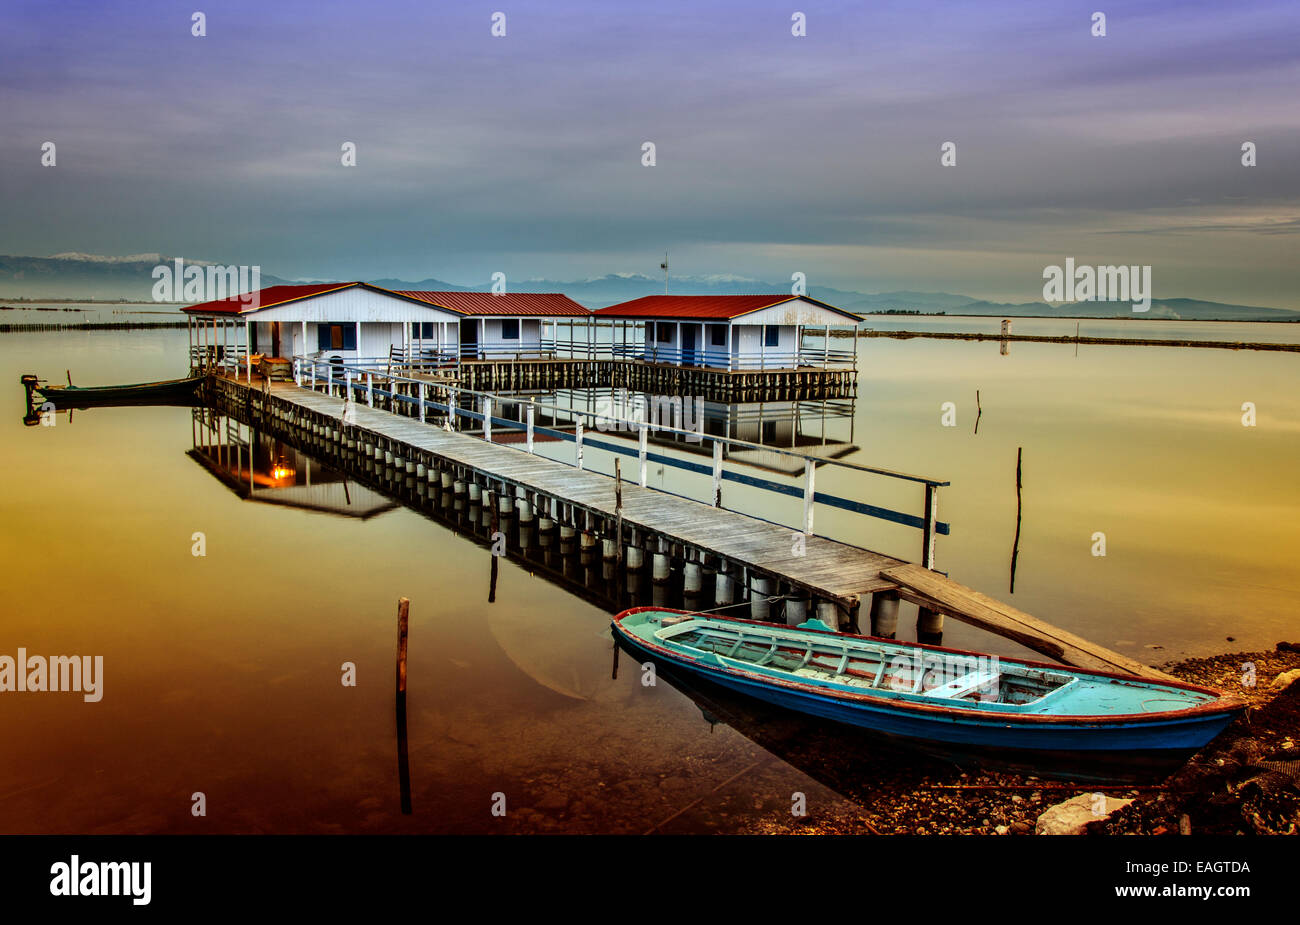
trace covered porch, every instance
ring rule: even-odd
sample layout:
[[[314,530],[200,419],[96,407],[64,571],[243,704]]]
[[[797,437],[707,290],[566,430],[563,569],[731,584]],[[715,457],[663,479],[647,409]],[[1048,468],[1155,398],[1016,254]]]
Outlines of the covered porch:
[[[594,318],[610,323],[611,350],[615,357],[651,364],[750,372],[856,368],[856,316],[806,297],[766,296],[650,296],[595,311]],[[844,332],[843,345],[837,343],[836,332]]]

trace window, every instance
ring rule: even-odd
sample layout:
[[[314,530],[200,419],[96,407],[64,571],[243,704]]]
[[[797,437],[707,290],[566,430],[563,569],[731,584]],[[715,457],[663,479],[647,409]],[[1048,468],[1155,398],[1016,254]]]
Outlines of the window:
[[[723,325],[710,325],[711,335],[711,346],[718,347],[727,347],[727,326]]]
[[[352,323],[325,323],[317,325],[319,350],[356,350],[356,325]]]
[[[518,340],[520,337],[520,321],[517,319],[503,319],[501,322],[501,338],[504,340]]]
[[[780,331],[779,326],[769,325],[764,328],[764,347],[774,347],[779,346],[780,336]]]
[[[657,341],[660,343],[670,343],[673,338],[674,324],[661,322],[657,324]]]
[[[411,335],[413,339],[426,340],[432,340],[436,338],[434,322],[411,322]]]

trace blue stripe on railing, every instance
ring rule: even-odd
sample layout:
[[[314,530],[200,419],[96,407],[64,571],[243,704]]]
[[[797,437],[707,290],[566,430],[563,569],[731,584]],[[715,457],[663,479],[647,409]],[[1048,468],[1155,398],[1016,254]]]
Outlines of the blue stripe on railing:
[[[919,516],[906,514],[848,499],[815,491],[813,500],[817,503],[885,520],[920,529],[924,529],[925,521]],[[946,522],[936,521],[935,530],[938,535],[950,535],[950,525]]]
[[[919,529],[925,528],[924,518],[820,492],[814,492],[815,503],[860,514]],[[722,479],[796,498],[802,498],[804,493],[802,487],[781,483],[761,477],[723,470]],[[712,466],[674,458],[660,453],[647,452],[647,461],[663,464],[674,468],[712,476]],[[639,448],[613,443],[584,435],[584,446],[630,457],[639,457]],[[534,434],[548,435],[570,442],[576,442],[576,434],[534,425]],[[418,405],[419,399],[374,387],[374,395]],[[493,415],[492,425],[525,431],[527,424],[509,419],[499,418]],[[480,422],[485,419],[482,413],[458,407],[454,410],[457,416]],[[449,410],[448,405],[425,399],[425,407],[445,413]],[[950,523],[937,520],[935,530],[938,535],[950,535]],[[354,379],[353,387],[364,394],[368,389]]]
[[[813,496],[816,503],[893,522],[920,529],[925,526],[923,518],[817,491]],[[722,478],[797,498],[803,498],[803,489],[798,486],[784,484],[760,477],[727,471],[723,469]],[[647,452],[647,460],[705,475],[712,475],[712,466],[673,458],[661,454]],[[639,450],[624,445],[612,444],[602,440],[584,437],[584,446],[600,449],[626,456],[635,457],[639,455]],[[545,433],[576,443],[576,436],[570,433],[534,427],[535,433]],[[950,535],[950,524],[938,520],[936,524],[936,534]]]

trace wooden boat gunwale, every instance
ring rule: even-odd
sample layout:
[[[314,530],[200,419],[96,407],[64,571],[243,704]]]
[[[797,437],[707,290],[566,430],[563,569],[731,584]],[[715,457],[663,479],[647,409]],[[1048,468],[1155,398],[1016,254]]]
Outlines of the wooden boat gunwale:
[[[859,692],[841,688],[831,688],[747,671],[722,664],[709,664],[622,629],[620,623],[624,618],[643,612],[679,614],[688,618],[713,619],[763,628],[768,632],[795,628],[742,618],[688,611],[675,608],[649,605],[631,608],[616,615],[611,622],[616,631],[634,644],[659,653],[676,663],[705,669],[704,674],[720,671],[753,681],[775,685],[836,700],[863,703],[907,713],[960,717],[985,724],[1112,726],[1151,724],[1240,712],[1246,705],[1245,701],[1233,694],[1185,682],[1145,679],[1129,675],[998,656],[1000,660],[1057,674],[1094,677],[1129,685],[1139,684],[1178,689],[1213,696],[1211,701],[1175,710],[1146,713],[1056,715],[996,712],[966,708],[954,705],[922,702],[890,697],[879,691]],[[844,638],[978,658],[982,653],[923,643],[906,643],[867,635],[846,633],[826,633],[829,638]]]
[[[32,390],[45,396],[92,395],[97,393],[122,392],[143,392],[175,388],[179,389],[185,386],[198,386],[205,377],[200,375],[167,380],[117,385],[89,386],[57,385],[34,385]]]
[[[111,405],[115,403],[140,403],[147,404],[152,400],[159,403],[182,398],[191,398],[201,387],[206,377],[200,374],[176,379],[118,385],[83,386],[44,384],[35,377],[23,376],[22,383],[28,390],[29,405],[36,395],[41,403],[48,403],[58,407],[84,408],[99,405]]]

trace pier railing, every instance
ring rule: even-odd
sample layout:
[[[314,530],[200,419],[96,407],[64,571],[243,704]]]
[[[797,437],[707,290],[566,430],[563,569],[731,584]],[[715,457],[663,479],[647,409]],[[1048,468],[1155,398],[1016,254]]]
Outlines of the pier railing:
[[[373,407],[380,406],[428,424],[432,416],[449,429],[458,429],[463,421],[478,426],[478,433],[468,434],[493,443],[494,428],[522,431],[525,442],[504,444],[533,455],[537,437],[575,444],[574,461],[545,457],[581,469],[587,468],[584,450],[595,449],[637,459],[640,486],[654,490],[690,497],[648,485],[648,464],[711,477],[712,487],[708,503],[720,508],[723,482],[731,482],[804,501],[800,525],[780,524],[814,536],[814,514],[818,505],[921,530],[921,563],[930,570],[934,565],[936,535],[949,535],[950,525],[938,519],[938,490],[950,482],[841,460],[829,460],[789,449],[684,429],[647,420],[558,405],[525,396],[504,396],[391,372],[374,363],[347,364],[326,362],[316,357],[298,356],[292,360],[295,384]],[[869,475],[912,484],[920,488],[921,514],[913,514],[816,490],[817,468],[843,470],[858,477]],[[724,455],[731,449],[764,452],[794,459],[803,466],[802,485],[794,485],[728,467]],[[712,446],[712,465],[650,450],[650,431]],[[635,435],[636,447],[606,439],[613,431]],[[506,418],[500,411],[505,406],[519,406],[521,419]],[[538,424],[538,412],[551,425]],[[755,517],[753,511],[738,511]]]
[[[346,357],[347,365],[375,370],[386,370],[393,366],[426,371],[454,368],[463,363],[565,359],[594,361],[633,360],[651,363],[735,371],[785,371],[801,369],[856,369],[856,350],[809,348],[757,351],[731,351],[715,347],[686,348],[663,345],[596,343],[543,339],[533,344],[425,345],[416,342],[403,346],[398,344],[386,357]],[[327,362],[330,355],[341,356],[354,351],[325,350],[313,357],[319,362]]]

